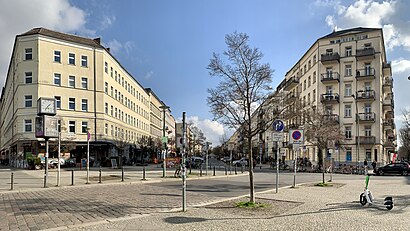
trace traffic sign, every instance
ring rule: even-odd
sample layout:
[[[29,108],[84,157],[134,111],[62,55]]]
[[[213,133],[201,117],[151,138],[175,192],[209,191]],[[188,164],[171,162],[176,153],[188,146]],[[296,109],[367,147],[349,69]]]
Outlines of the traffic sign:
[[[277,132],[281,132],[283,131],[285,126],[284,125],[283,121],[279,120],[275,120],[273,124],[273,129]]]
[[[274,132],[272,135],[272,141],[282,142],[284,141],[284,137],[283,132]]]
[[[289,143],[292,144],[302,144],[304,141],[304,131],[302,130],[289,130],[289,136],[290,138]]]

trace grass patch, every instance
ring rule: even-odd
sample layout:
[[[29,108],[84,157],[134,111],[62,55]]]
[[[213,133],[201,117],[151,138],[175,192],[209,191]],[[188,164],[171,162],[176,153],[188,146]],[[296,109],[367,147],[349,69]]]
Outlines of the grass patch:
[[[323,182],[315,184],[315,186],[322,187],[332,187],[333,185],[329,183],[324,183]]]
[[[235,204],[235,207],[240,208],[265,208],[269,207],[269,205],[264,203],[251,202],[247,201],[249,202],[239,202]]]

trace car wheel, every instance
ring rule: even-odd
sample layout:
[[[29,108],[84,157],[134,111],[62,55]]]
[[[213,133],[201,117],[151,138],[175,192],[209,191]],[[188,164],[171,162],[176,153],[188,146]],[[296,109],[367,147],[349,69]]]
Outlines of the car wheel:
[[[361,193],[360,196],[360,204],[364,206],[365,204],[366,206],[367,201],[366,197],[364,193]]]
[[[408,171],[406,170],[405,169],[402,173],[402,175],[407,176],[408,175]]]
[[[378,173],[380,175],[384,175],[384,174],[383,170],[379,170]]]

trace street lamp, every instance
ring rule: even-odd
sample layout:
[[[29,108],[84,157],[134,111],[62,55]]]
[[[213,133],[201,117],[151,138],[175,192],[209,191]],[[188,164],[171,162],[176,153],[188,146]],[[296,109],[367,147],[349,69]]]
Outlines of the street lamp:
[[[166,164],[167,146],[167,140],[165,134],[165,114],[166,110],[170,108],[169,106],[163,105],[159,108],[163,110],[163,134],[162,139],[164,151],[163,162],[163,178],[167,177],[166,176]]]
[[[359,115],[357,103],[356,97],[353,93],[352,97],[355,99],[356,116],[356,134],[357,138],[356,155],[356,159],[358,163],[358,165],[360,164],[359,157],[360,157],[359,153],[360,147],[360,133],[359,135],[360,129],[359,130],[360,124],[360,117]]]

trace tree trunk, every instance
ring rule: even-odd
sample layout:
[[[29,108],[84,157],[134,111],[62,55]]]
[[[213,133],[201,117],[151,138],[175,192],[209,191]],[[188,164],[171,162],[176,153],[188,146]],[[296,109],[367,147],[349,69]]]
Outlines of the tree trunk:
[[[248,138],[248,149],[249,155],[248,153],[249,163],[249,173],[250,191],[250,202],[255,203],[255,193],[253,173],[253,159],[251,143],[251,138]]]
[[[325,165],[324,154],[322,153],[326,153],[326,149],[323,151],[321,151],[322,167],[322,182],[324,185],[325,181]]]

